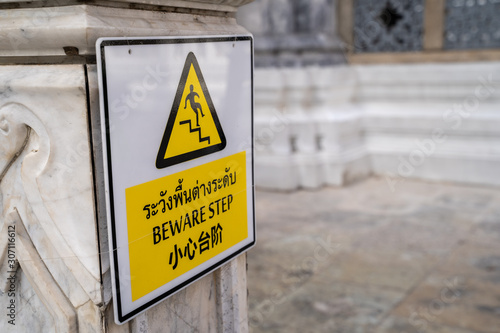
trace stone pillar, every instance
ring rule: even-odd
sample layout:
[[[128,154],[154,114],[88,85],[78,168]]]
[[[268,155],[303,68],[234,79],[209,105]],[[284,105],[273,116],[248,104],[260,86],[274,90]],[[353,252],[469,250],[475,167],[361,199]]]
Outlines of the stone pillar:
[[[37,1],[2,1],[0,15],[0,291],[0,332],[247,332],[246,257],[241,256],[125,324],[117,327],[113,321],[107,233],[104,206],[95,43],[98,37],[131,36],[220,35],[246,33],[245,29],[237,25],[235,18],[237,7],[252,0],[205,0],[189,1],[167,0],[78,1],[65,0]]]

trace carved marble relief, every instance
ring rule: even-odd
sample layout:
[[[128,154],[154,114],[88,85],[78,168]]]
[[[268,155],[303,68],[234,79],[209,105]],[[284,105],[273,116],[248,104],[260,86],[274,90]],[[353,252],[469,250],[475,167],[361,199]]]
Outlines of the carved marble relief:
[[[0,237],[0,276],[2,280],[1,290],[4,294],[8,287],[4,282],[7,276],[16,275],[16,288],[27,288],[19,283],[20,273],[31,286],[49,314],[57,332],[77,332],[83,317],[95,319],[95,324],[99,324],[98,308],[102,303],[102,298],[94,206],[83,73],[81,66],[52,66],[41,68],[27,66],[22,69],[4,66],[2,72],[0,107],[0,229],[3,235],[9,227],[15,228],[15,257],[18,263],[17,270],[9,264],[6,256],[10,241],[5,237]],[[35,318],[17,318],[24,323],[35,322]],[[0,299],[2,305],[9,301],[6,293]],[[21,302],[22,295],[17,291],[17,302]],[[60,89],[56,95],[50,93]]]

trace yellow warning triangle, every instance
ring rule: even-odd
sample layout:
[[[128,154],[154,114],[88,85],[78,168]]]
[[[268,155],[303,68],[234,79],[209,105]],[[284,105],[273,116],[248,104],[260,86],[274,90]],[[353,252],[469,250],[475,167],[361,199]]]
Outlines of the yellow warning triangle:
[[[224,149],[226,145],[226,140],[204,79],[195,55],[191,51],[186,59],[170,114],[158,153],[155,166],[160,169],[219,151]]]

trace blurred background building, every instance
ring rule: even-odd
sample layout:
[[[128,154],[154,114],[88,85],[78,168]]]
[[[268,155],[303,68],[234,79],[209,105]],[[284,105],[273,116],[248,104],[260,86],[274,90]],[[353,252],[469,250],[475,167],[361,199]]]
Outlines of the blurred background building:
[[[385,178],[389,187],[395,190],[400,182],[410,178],[488,185],[500,185],[500,111],[500,0],[257,0],[238,11],[238,21],[253,33],[255,38],[255,104],[256,184],[262,188],[289,190],[300,188],[316,188],[326,185],[341,185],[375,174]]]

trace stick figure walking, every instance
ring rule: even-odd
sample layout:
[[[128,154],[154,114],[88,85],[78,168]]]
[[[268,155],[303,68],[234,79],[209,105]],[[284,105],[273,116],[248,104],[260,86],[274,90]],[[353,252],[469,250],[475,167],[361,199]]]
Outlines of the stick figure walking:
[[[186,96],[184,109],[188,108],[187,107],[187,103],[189,100],[190,104],[191,108],[192,108],[196,115],[196,126],[200,127],[199,123],[199,119],[198,108],[200,112],[202,117],[204,117],[204,115],[202,111],[202,108],[200,103],[195,102],[195,97],[196,97],[200,98],[198,94],[195,92],[194,93],[194,89],[193,85],[190,85],[190,93]]]

